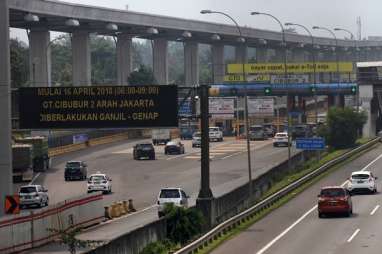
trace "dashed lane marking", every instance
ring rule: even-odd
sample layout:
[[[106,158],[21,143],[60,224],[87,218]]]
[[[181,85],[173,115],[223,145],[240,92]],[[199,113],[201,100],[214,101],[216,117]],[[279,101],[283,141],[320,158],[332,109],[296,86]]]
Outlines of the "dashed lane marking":
[[[355,230],[355,231],[350,237],[347,241],[349,243],[353,240],[356,235],[360,232],[360,229],[359,228]]]
[[[271,241],[256,253],[257,254],[263,254],[279,240],[290,231],[304,219],[311,213],[317,209],[317,205],[311,208],[311,209],[304,214],[291,225],[277,236]],[[370,166],[380,159],[381,157],[382,159],[382,153],[363,168],[359,171],[365,171]],[[349,181],[345,181],[341,186],[344,187],[348,182]]]
[[[380,208],[380,205],[378,205],[371,211],[370,215],[374,215],[376,211]]]

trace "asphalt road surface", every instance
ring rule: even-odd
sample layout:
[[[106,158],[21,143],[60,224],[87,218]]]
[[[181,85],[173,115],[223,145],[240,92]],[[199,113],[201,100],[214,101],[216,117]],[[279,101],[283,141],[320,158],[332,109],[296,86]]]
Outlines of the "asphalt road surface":
[[[37,175],[33,182],[35,184],[41,184],[47,188],[51,204],[86,193],[86,181],[64,181],[64,165],[67,160],[82,160],[88,163],[88,176],[98,171],[108,174],[112,179],[112,194],[103,196],[105,205],[110,204],[114,201],[133,199],[136,208],[141,209],[155,206],[157,194],[162,187],[182,187],[191,197],[190,204],[194,203],[199,191],[200,181],[200,148],[192,148],[191,141],[184,141],[186,154],[182,155],[164,155],[164,146],[156,146],[156,160],[133,160],[132,153],[134,144],[138,142],[146,142],[151,140],[143,140],[139,141],[126,141],[94,147],[60,156],[53,159],[53,168],[47,172]],[[211,161],[210,165],[211,175],[211,184],[214,195],[220,195],[248,181],[248,175],[246,151],[246,144],[244,140],[236,140],[232,138],[227,138],[222,142],[212,142],[210,150]],[[254,177],[266,171],[279,162],[287,158],[287,148],[273,148],[271,140],[251,142],[252,154],[252,173]],[[20,187],[16,184],[15,188]]]
[[[352,196],[353,206],[353,215],[349,218],[338,216],[319,219],[317,212],[317,196],[322,186],[345,184],[346,180],[353,171],[364,170],[370,170],[378,179],[378,190],[382,191],[382,144],[368,152],[324,178],[286,204],[250,227],[236,237],[226,242],[213,251],[214,254],[238,253],[245,254],[260,254],[264,253],[275,254],[351,254],[365,253],[370,254],[380,254],[382,249],[382,207],[382,193]]]

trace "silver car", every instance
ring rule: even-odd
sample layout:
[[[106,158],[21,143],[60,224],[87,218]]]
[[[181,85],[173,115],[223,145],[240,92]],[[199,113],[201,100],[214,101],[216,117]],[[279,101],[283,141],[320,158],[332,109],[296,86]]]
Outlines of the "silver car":
[[[20,199],[20,207],[22,208],[28,206],[35,205],[40,206],[38,207],[48,206],[49,203],[48,190],[43,187],[44,186],[38,185],[28,185],[20,187],[19,195]]]

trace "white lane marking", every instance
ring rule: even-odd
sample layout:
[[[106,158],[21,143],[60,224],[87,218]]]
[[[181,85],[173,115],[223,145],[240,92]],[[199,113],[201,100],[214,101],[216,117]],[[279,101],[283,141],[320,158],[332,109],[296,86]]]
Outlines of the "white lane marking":
[[[133,148],[130,148],[126,149],[113,152],[111,153],[114,154],[132,154],[133,152]]]
[[[243,152],[237,152],[239,153],[235,153],[221,158],[223,160],[240,154]]]
[[[378,205],[371,211],[370,215],[374,215],[376,211],[380,208],[380,205]]]
[[[166,159],[167,160],[172,160],[178,158],[188,156],[184,154],[181,155],[173,156]]]
[[[37,179],[41,174],[41,172],[37,173],[39,174],[36,174],[29,184],[30,185],[31,185],[35,182],[34,181],[38,180]]]
[[[317,205],[316,205],[307,212],[296,221],[280,234],[265,246],[255,254],[261,254],[265,252],[267,250],[276,242],[286,234],[299,223],[312,212],[317,208]]]
[[[349,244],[353,239],[360,231],[360,229],[356,229],[355,231],[347,241]]]
[[[255,253],[257,254],[261,254],[268,250],[269,248],[281,238],[291,230],[299,223],[317,208],[317,205],[316,205],[313,207],[307,212],[294,222],[294,223],[281,233],[264,247],[259,251]],[[380,154],[380,155],[368,164],[363,168],[359,171],[365,171],[369,166],[373,164],[382,157],[382,154]],[[349,181],[346,181],[340,185],[343,187],[344,187],[347,183]]]

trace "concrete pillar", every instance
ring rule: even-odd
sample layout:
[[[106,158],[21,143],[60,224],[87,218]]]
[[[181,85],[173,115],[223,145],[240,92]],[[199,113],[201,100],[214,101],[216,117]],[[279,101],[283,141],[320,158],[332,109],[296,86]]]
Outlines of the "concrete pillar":
[[[12,194],[13,189],[12,176],[11,138],[11,102],[10,79],[10,63],[9,40],[9,18],[8,1],[0,1],[0,67],[0,93],[1,97],[0,102],[0,176],[0,216],[4,215],[4,200],[6,195]]]
[[[185,42],[184,45],[184,64],[185,82],[185,86],[188,87],[193,87],[197,84],[199,83],[199,60],[198,47],[198,43],[196,42]]]
[[[335,106],[335,96],[331,95],[328,95],[328,99],[327,97],[328,101],[328,109],[329,109],[334,106]]]
[[[213,71],[214,83],[219,83],[223,82],[225,73],[225,69],[224,52],[224,45],[222,44],[216,44],[212,45],[212,55]]]
[[[282,63],[284,60],[284,55],[285,53],[284,48],[276,48],[275,51],[275,56],[274,61],[279,62],[277,63]]]
[[[240,45],[235,47],[235,57],[236,63],[248,63],[248,47],[245,45]]]
[[[343,108],[345,104],[345,102],[344,95],[335,95],[333,96],[334,98],[334,106],[338,107],[342,107]]]
[[[363,85],[359,86],[359,95],[362,109],[366,112],[367,116],[367,120],[363,127],[362,136],[367,138],[371,138],[375,137],[376,131],[376,121],[377,115],[373,113],[372,112],[371,104],[373,96],[373,85]]]
[[[295,48],[294,50],[293,48],[292,55],[292,60],[293,62],[304,63],[302,62],[306,61],[305,56],[306,52],[305,49],[301,48]]]
[[[30,73],[32,86],[36,87],[40,87],[51,86],[51,62],[50,45],[49,47],[50,39],[50,32],[46,30],[31,30],[29,35],[30,51]]]
[[[90,43],[89,32],[85,31],[75,31],[72,37],[72,41],[73,73],[73,86],[91,86],[91,60]]]
[[[259,63],[264,63],[268,62],[268,49],[263,47],[257,47],[256,50],[256,62]]]
[[[166,39],[160,38],[159,39],[155,39],[153,43],[153,69],[154,77],[158,84],[163,85],[167,85],[168,83],[168,59],[167,55],[168,49],[168,42]]]
[[[132,49],[132,39],[131,35],[130,35],[122,33],[117,36],[118,37],[116,46],[117,60],[117,81],[119,85],[127,85],[128,83],[128,78],[130,74],[132,71],[132,58],[133,54]]]

